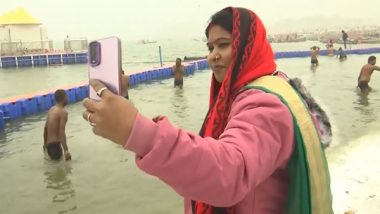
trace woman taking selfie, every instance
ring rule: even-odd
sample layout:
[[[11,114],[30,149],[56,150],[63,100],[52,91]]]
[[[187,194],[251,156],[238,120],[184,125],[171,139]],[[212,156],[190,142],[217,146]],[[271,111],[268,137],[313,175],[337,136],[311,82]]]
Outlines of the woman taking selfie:
[[[308,213],[332,213],[332,202],[328,169],[318,130],[306,104],[290,85],[283,73],[277,72],[272,49],[267,40],[265,28],[257,15],[248,9],[228,7],[213,15],[206,29],[207,45],[209,51],[208,60],[212,73],[209,106],[209,110],[198,135],[173,126],[166,117],[161,116],[151,119],[144,116],[128,101],[104,89],[104,85],[99,80],[90,80],[90,86],[99,92],[103,100],[97,101],[87,99],[84,103],[86,110],[82,116],[92,124],[94,133],[121,145],[126,149],[136,154],[136,163],[139,168],[149,174],[157,177],[173,188],[176,192],[185,198],[185,214],[204,214],[221,213],[227,214]]]

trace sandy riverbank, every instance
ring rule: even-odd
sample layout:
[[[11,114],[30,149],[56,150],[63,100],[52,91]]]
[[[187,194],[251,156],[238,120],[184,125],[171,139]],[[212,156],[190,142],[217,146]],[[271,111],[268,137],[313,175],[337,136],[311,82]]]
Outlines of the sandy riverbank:
[[[375,133],[371,133],[350,142],[343,147],[337,148],[333,148],[327,151],[331,176],[332,189],[334,198],[334,209],[335,213],[344,213],[345,211],[352,210],[357,214],[365,214],[380,213],[380,132]]]

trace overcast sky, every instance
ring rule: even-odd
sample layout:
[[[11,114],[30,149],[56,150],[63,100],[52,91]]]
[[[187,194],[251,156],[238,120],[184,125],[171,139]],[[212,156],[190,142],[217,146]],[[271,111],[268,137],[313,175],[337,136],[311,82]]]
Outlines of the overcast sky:
[[[215,12],[227,6],[240,6],[250,8],[261,17],[269,32],[279,30],[275,28],[299,26],[301,20],[310,20],[315,23],[304,23],[303,25],[318,24],[318,17],[324,17],[322,25],[329,20],[347,25],[353,22],[360,23],[380,24],[380,0],[362,0],[358,1],[340,0],[223,0],[104,0],[64,0],[60,1],[54,0],[0,0],[0,14],[16,9],[20,6],[45,25],[50,39],[62,39],[67,35],[73,38],[82,37],[93,38],[114,35],[133,40],[140,39],[174,38],[179,37],[188,37],[201,38],[208,19]]]

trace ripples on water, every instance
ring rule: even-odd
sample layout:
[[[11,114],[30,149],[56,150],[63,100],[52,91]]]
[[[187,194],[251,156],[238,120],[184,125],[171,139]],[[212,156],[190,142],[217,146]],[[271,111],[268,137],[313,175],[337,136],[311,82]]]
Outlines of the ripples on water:
[[[46,178],[45,177],[44,181],[46,185],[46,189],[50,191],[52,195],[52,202],[55,208],[58,208],[57,213],[64,213],[76,210],[77,206],[73,202],[68,206],[70,199],[75,200],[76,192],[72,185],[70,178],[73,170],[69,163],[63,163],[65,162],[58,163],[54,163],[46,159],[45,164],[46,170],[44,174]]]

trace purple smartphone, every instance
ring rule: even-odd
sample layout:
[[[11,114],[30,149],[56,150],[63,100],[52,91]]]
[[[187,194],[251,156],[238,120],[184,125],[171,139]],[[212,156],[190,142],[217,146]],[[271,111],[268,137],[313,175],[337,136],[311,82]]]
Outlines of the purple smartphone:
[[[89,79],[97,79],[101,81],[106,85],[109,90],[118,95],[120,95],[121,79],[121,44],[120,40],[116,37],[108,37],[90,42],[88,52],[88,73]],[[89,97],[92,99],[99,100],[101,99],[96,93],[94,89],[91,86],[89,89]]]

